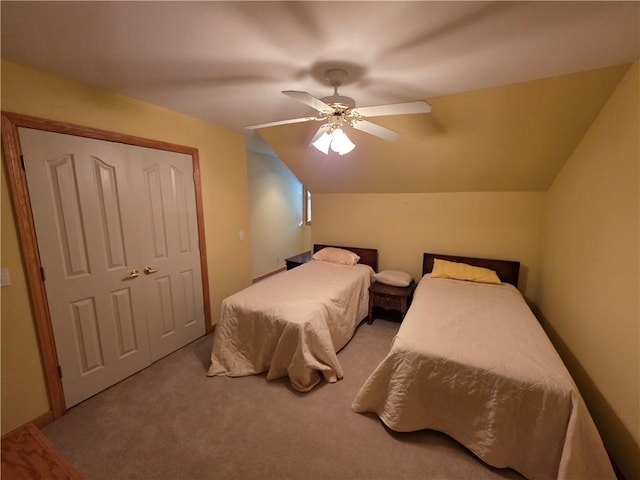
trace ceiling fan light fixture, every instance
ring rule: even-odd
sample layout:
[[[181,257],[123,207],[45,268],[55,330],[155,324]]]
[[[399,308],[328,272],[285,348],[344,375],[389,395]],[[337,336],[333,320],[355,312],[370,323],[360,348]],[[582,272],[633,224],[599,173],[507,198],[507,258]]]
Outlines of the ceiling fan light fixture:
[[[326,155],[328,153],[332,140],[332,136],[325,132],[323,132],[319,137],[312,142],[312,145],[317,149]]]
[[[351,141],[341,127],[335,127],[331,128],[327,125],[324,125],[318,132],[311,143],[314,147],[326,155],[332,150],[340,155],[346,154],[350,152],[355,148],[355,144]]]
[[[351,141],[341,128],[336,128],[332,133],[331,150],[341,155],[346,154],[350,152],[355,148],[355,144]]]

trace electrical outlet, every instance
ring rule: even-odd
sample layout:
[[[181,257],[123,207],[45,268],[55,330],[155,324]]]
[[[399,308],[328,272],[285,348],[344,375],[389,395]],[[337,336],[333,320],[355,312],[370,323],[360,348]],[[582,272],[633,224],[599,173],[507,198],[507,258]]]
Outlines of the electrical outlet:
[[[281,257],[279,253],[277,253],[276,256],[276,262],[280,262]]]
[[[1,268],[0,271],[0,287],[10,286],[11,282],[8,268]]]
[[[243,230],[240,230],[239,233],[239,240],[244,240],[245,236],[245,234]]]

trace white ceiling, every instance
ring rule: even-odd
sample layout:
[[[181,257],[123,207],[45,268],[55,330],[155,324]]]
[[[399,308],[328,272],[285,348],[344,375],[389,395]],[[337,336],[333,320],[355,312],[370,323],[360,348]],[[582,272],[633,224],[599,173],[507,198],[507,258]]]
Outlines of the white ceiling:
[[[267,2],[169,1],[29,2],[1,0],[1,57],[244,132],[249,140],[249,148],[272,153],[263,136],[299,179],[314,191],[420,191],[545,190],[621,75],[615,74],[585,112],[569,112],[591,101],[590,89],[558,88],[556,105],[539,105],[546,100],[517,91],[529,102],[500,101],[501,107],[457,109],[457,98],[451,95],[634,62],[640,59],[640,1],[564,2],[304,1]],[[355,98],[358,106],[425,100],[439,107],[430,114],[373,119],[389,128],[397,124],[404,135],[394,151],[380,139],[356,132],[357,148],[343,159],[340,178],[308,143],[318,125],[296,124],[265,129],[258,135],[244,126],[313,115],[313,109],[282,94],[282,90],[303,90],[319,98],[333,93],[323,76],[327,68],[343,67],[350,73],[339,93]],[[534,145],[546,145],[545,149],[533,147],[505,127],[535,132]],[[557,136],[570,117],[575,130],[559,149]],[[538,111],[536,119],[523,119],[526,129],[514,122],[540,107],[546,108],[546,116]],[[411,161],[417,158],[429,158],[428,171],[420,171]],[[349,161],[358,173],[348,182],[344,172]],[[390,156],[403,163],[403,172],[388,164]],[[501,150],[504,138],[513,138],[511,151]],[[459,172],[463,167],[471,179],[462,186]],[[460,130],[469,131],[475,142],[460,139]],[[515,158],[523,165],[513,172]],[[501,182],[485,181],[486,175]],[[433,185],[419,180],[433,179]]]
[[[635,61],[640,57],[639,2],[315,2],[170,2],[80,2],[51,2],[1,1],[1,47],[2,57],[229,127],[242,131],[243,126],[314,114],[311,109],[279,93],[283,90],[303,90],[321,98],[332,93],[322,76],[328,66],[346,66],[351,73],[340,93],[354,97],[360,106],[418,100]]]

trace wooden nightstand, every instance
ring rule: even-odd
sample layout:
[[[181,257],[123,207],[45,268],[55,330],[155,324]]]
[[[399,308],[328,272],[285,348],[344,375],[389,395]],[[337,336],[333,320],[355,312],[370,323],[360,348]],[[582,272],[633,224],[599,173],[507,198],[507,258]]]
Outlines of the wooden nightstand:
[[[399,287],[387,285],[379,282],[374,282],[369,288],[369,299],[368,324],[373,323],[373,311],[374,307],[379,307],[388,310],[395,310],[399,311],[401,315],[400,320],[403,319],[409,307],[416,284],[413,280],[410,285],[406,287]]]
[[[296,267],[308,262],[312,259],[312,255],[311,251],[308,251],[285,259],[286,266],[286,270],[290,270]]]

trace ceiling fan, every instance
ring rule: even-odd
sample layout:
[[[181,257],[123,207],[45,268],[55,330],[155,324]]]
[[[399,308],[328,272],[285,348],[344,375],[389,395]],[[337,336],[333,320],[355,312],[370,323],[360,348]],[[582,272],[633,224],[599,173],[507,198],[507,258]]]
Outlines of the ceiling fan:
[[[348,153],[355,147],[344,132],[344,127],[350,127],[388,141],[394,141],[402,137],[399,133],[366,120],[370,117],[407,114],[427,113],[431,111],[430,105],[423,101],[418,101],[374,106],[356,107],[355,100],[349,97],[339,95],[338,88],[349,74],[342,68],[333,68],[326,72],[325,77],[334,88],[333,95],[319,99],[306,92],[300,91],[283,91],[284,94],[313,108],[318,112],[316,116],[305,117],[259,124],[245,127],[249,129],[256,129],[281,125],[313,121],[324,121],[312,139],[311,144],[327,155],[330,148],[341,155]]]

